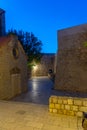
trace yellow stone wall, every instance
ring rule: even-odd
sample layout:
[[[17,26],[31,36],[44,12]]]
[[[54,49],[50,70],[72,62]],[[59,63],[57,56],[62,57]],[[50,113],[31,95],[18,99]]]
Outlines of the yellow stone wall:
[[[49,99],[49,112],[58,114],[62,114],[72,116],[77,116],[82,117],[83,116],[83,112],[87,112],[87,98],[83,98],[71,97],[55,96],[51,96]]]

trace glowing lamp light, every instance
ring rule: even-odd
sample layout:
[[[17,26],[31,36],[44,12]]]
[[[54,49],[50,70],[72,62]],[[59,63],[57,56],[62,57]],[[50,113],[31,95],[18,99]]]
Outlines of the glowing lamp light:
[[[36,65],[33,66],[34,71],[36,71],[38,68],[38,66]]]

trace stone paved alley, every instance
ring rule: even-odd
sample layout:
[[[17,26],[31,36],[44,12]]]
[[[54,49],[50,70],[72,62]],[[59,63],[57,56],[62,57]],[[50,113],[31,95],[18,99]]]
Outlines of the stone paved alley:
[[[56,91],[52,89],[53,85],[52,81],[51,81],[46,77],[40,77],[38,78],[34,78],[30,80],[29,81],[29,88],[28,92],[12,99],[11,101],[0,101],[0,130],[83,130],[82,125],[82,119],[74,116],[69,116],[49,113],[48,102],[49,96],[57,94],[55,95],[77,96],[81,96],[85,97],[86,95],[77,94],[68,93],[57,91]]]
[[[51,95],[66,96],[70,96],[83,97],[87,97],[87,94],[72,93],[72,92],[57,91],[53,89],[54,85],[52,81],[47,77],[34,77],[30,79],[28,83],[28,92],[20,95],[12,99],[12,101],[15,101],[28,102],[39,104],[43,104],[48,105],[49,98]]]
[[[48,112],[48,106],[46,105],[40,105],[29,103],[16,102],[12,102],[0,101],[0,130],[83,130],[81,125],[82,119],[75,117],[71,116],[59,115],[52,114]]]

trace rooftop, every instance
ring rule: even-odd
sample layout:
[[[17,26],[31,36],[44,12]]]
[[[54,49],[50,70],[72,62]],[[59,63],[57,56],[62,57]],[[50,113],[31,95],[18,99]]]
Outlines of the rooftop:
[[[4,10],[0,8],[0,14],[5,13],[5,10]]]
[[[0,37],[0,47],[6,45],[11,39],[11,37],[3,36],[5,37]]]
[[[79,33],[83,33],[87,32],[87,24],[82,24],[80,25],[71,27],[62,29],[57,31],[59,32],[58,33],[59,37],[68,36],[66,35],[71,35]]]

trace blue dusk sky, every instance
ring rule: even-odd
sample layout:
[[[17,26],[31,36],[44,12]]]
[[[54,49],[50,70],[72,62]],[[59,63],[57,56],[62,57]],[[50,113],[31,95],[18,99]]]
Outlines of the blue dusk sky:
[[[0,0],[0,8],[4,9],[6,12],[6,31],[9,29],[14,28],[12,29],[22,30],[30,32],[33,32],[35,36],[36,36],[41,40],[43,44],[43,48],[42,52],[49,53],[56,53],[57,51],[58,46],[57,43],[57,30],[74,26],[87,23],[87,0]]]

